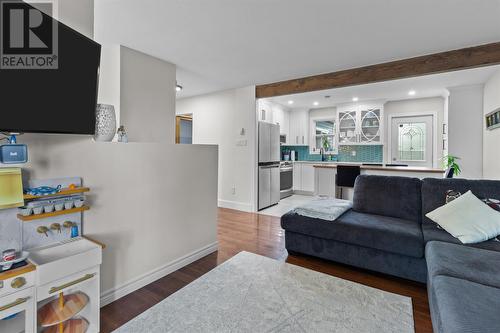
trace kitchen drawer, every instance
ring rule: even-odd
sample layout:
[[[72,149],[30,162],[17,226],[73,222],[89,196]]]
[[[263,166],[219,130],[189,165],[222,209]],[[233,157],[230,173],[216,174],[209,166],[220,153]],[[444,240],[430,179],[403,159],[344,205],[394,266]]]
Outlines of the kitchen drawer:
[[[9,278],[5,280],[0,280],[0,297],[2,297],[18,291],[26,289],[30,287],[34,286],[35,280],[35,271],[31,271],[14,277]]]
[[[91,283],[99,279],[99,265],[90,269],[70,275],[61,279],[37,287],[37,300],[42,301],[46,299],[51,297],[56,296],[61,292],[65,292],[68,290],[78,290]]]

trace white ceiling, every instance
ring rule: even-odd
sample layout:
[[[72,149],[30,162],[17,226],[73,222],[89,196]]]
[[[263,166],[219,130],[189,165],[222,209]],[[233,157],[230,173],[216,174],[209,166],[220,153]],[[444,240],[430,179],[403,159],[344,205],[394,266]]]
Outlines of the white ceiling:
[[[334,106],[340,104],[351,103],[354,96],[358,98],[359,102],[373,100],[385,100],[390,101],[419,98],[442,96],[448,96],[448,88],[468,85],[472,85],[485,83],[494,73],[500,70],[500,65],[486,67],[418,77],[363,85],[297,94],[268,98],[265,99],[282,105],[290,109],[307,108],[321,108]],[[408,93],[413,90],[415,94],[411,96]],[[288,101],[293,101],[293,104],[288,104]],[[313,104],[317,101],[318,105]],[[331,96],[326,99],[325,96]]]
[[[95,0],[95,36],[98,41],[119,43],[174,63],[178,66],[177,81],[185,87],[179,97],[183,97],[243,86],[266,83],[361,66],[492,42],[500,41],[500,0],[376,0],[148,0]]]

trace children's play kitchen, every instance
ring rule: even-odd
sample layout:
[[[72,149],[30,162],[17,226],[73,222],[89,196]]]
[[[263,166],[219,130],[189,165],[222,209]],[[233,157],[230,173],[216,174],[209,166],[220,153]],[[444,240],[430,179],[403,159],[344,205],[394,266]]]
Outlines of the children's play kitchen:
[[[69,178],[42,180],[31,180],[23,182],[20,168],[0,168],[0,333],[71,332],[99,332],[100,288],[99,284],[100,266],[102,259],[102,245],[84,236],[84,232],[82,220],[83,212],[91,208],[86,203],[85,194],[91,190],[82,186],[81,178]]]

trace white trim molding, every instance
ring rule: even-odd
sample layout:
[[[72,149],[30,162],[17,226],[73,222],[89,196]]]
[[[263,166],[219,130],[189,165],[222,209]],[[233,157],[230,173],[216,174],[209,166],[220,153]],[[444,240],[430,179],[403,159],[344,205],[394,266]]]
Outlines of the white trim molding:
[[[117,287],[103,292],[101,293],[100,306],[103,307],[147,285],[190,264],[191,263],[204,257],[218,250],[218,242],[215,242],[204,247],[194,251],[184,256],[174,260],[162,266],[144,274]]]
[[[218,207],[231,209],[238,210],[246,212],[254,212],[254,209],[252,204],[251,203],[232,201],[219,199],[218,202]]]
[[[413,112],[405,113],[391,114],[388,116],[387,123],[388,134],[387,137],[387,163],[391,163],[392,159],[392,119],[394,118],[428,116],[432,116],[433,130],[432,137],[433,135],[432,142],[433,150],[432,165],[433,169],[438,167],[438,137],[440,134],[438,127],[438,115],[437,111],[425,111],[423,112]]]

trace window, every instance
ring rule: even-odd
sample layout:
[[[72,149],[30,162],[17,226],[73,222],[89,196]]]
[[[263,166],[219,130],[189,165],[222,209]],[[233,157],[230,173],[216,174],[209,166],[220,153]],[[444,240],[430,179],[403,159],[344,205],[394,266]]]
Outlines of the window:
[[[398,159],[401,161],[425,161],[426,128],[426,123],[414,122],[416,123],[404,123],[399,125],[398,130]]]
[[[323,148],[325,153],[330,153],[334,151],[335,147],[335,124],[334,120],[328,119],[324,120],[313,120],[313,130],[314,128],[313,141],[314,145],[311,150],[316,153],[319,153],[320,149]]]

